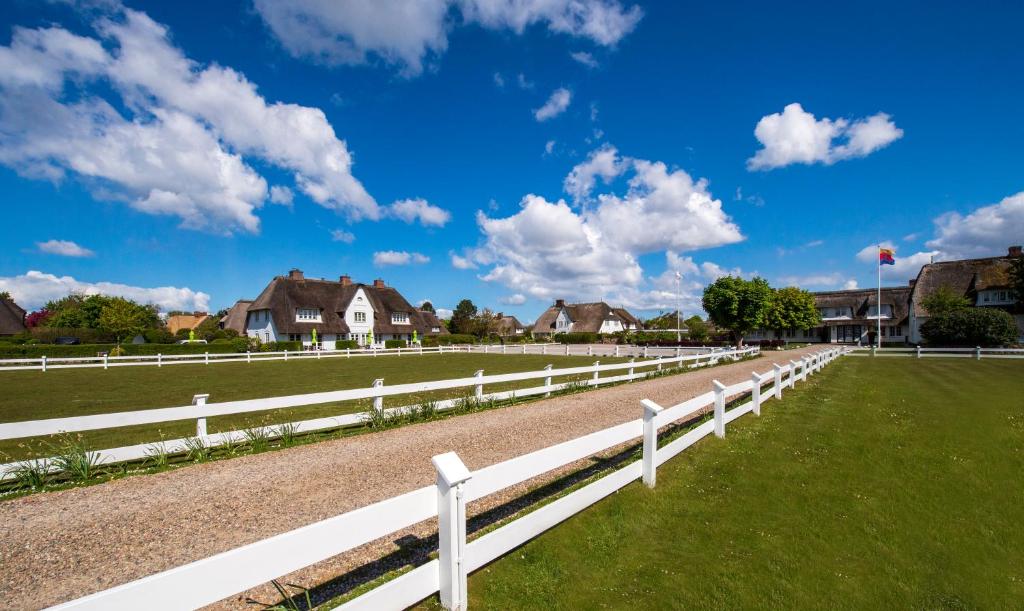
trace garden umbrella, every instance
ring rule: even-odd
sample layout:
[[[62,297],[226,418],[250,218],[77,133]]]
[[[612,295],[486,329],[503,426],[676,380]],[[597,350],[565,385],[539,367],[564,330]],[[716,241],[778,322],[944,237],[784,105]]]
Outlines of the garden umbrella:
[[[195,333],[194,329],[190,329],[189,332],[189,341],[190,343],[195,341]]]
[[[317,342],[317,332],[315,328],[314,328],[311,335],[312,337],[312,343],[314,347],[316,346]]]
[[[412,342],[415,343],[418,341],[418,335],[416,330],[414,330],[412,336]]]
[[[372,330],[370,330],[368,337],[368,344],[372,347],[374,343],[374,335]]]

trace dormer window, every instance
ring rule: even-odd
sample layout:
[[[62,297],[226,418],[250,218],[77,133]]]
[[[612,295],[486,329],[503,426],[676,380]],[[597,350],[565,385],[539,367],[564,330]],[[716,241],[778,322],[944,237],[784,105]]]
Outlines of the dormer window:
[[[892,318],[892,305],[888,304],[882,304],[881,317],[884,318]],[[878,318],[878,307],[874,305],[871,306],[869,306],[868,311],[867,318]]]
[[[365,323],[367,320],[366,316],[366,312],[362,311],[355,311],[354,314],[354,321],[358,323]]]
[[[392,324],[409,324],[409,317],[407,312],[393,312],[391,318]]]
[[[313,308],[297,308],[296,320],[303,322],[319,322],[321,318],[320,310]]]

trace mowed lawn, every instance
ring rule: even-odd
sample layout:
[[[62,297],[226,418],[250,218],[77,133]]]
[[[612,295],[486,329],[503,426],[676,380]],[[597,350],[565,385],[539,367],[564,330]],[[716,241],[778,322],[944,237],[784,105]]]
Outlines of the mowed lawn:
[[[847,357],[766,407],[760,419],[748,415],[729,426],[725,440],[709,437],[659,469],[656,490],[635,483],[469,577],[471,609],[660,609],[691,608],[998,609],[1021,608],[1024,600],[1024,360],[878,359]]]
[[[599,360],[604,364],[628,361],[624,358],[538,355],[460,354],[434,354],[305,360],[183,365],[76,369],[0,372],[0,423],[189,405],[195,394],[210,393],[210,402],[250,399],[372,386],[374,378],[383,378],[386,385],[472,376],[478,368],[489,374],[539,370],[551,363],[556,368],[590,365]],[[369,399],[210,419],[209,432],[344,414],[367,409],[373,401]],[[167,423],[88,432],[81,434],[88,447],[96,449],[159,441],[161,435],[169,439],[195,434],[195,421]],[[426,399],[471,395],[472,387],[416,396],[406,395],[385,398],[385,406],[408,405]],[[23,440],[0,441],[0,451],[15,459],[48,453],[36,443],[26,444]],[[543,378],[520,383],[485,386],[485,391],[542,386]]]

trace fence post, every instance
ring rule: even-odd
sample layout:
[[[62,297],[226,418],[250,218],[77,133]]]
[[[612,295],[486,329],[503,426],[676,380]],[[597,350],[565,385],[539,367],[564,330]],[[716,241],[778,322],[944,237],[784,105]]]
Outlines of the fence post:
[[[524,343],[523,342],[522,349],[522,354],[527,354],[527,345]]]
[[[466,540],[466,523],[464,485],[472,476],[468,469],[454,451],[431,458],[437,472],[437,496],[439,548],[439,589],[441,605],[446,609],[462,611],[467,608],[467,573],[464,559]]]
[[[650,488],[654,488],[656,481],[656,467],[657,435],[658,431],[657,420],[658,414],[662,412],[663,408],[649,399],[642,399],[641,403],[643,407],[643,439],[642,462],[642,481]]]
[[[921,357],[921,347],[922,346],[918,345],[916,347],[916,358],[920,359]]]
[[[874,357],[876,356],[876,346],[874,345],[872,345],[870,351],[871,349],[871,356]]]
[[[248,350],[246,352],[246,357],[247,363],[251,363],[251,352],[252,351]]]
[[[103,367],[105,370],[108,369],[109,363],[109,353],[104,353],[103,360]]]
[[[801,359],[802,365],[802,375],[801,380],[806,382],[809,372],[809,367],[810,357],[805,356]]]
[[[41,358],[41,371],[44,372],[47,370],[47,358],[44,354]]]
[[[643,358],[647,358],[648,356],[648,346],[645,345],[643,348]]]
[[[794,389],[795,385],[798,366],[797,362],[793,360],[790,360],[790,374],[788,379],[789,387]]]
[[[162,365],[162,355],[163,354],[159,353],[157,355],[157,363],[158,367],[161,367]]]
[[[197,417],[196,426],[196,436],[202,438],[207,437],[207,420],[205,416]],[[193,398],[192,404],[197,407],[198,412],[202,414],[202,409],[206,404],[210,394],[196,394]]]
[[[548,354],[547,353],[547,344],[543,344],[542,346],[542,350],[541,354],[544,355]]]
[[[598,368],[600,364],[600,361],[595,361],[593,365],[594,366],[594,370],[592,378],[593,380],[593,386],[596,387],[598,386],[599,374]]]
[[[208,365],[209,363],[209,353],[208,351],[204,353],[204,364]]]
[[[478,380],[474,392],[476,399],[481,400],[483,397],[483,384],[482,379],[484,371],[482,369],[476,371],[474,375]]]
[[[975,350],[976,360],[980,360],[982,358],[981,347],[977,346]]]
[[[350,348],[346,348],[346,358],[350,358]]]
[[[288,351],[286,348],[284,351],[284,360],[287,361],[288,359]]]
[[[619,357],[620,353],[620,348],[618,344],[616,344],[615,347],[615,351],[614,355],[615,357]]]
[[[714,396],[714,432],[717,437],[724,438],[725,434],[724,407],[725,407],[725,392],[726,386],[717,380],[713,380]]]
[[[774,393],[775,399],[782,399],[782,366],[778,365],[777,363],[773,363],[774,375]]]
[[[761,395],[761,379],[760,375],[753,371],[752,376],[752,394],[753,414],[760,416]]]
[[[569,354],[569,344],[566,344],[565,347],[565,355],[568,356]]]
[[[545,394],[545,397],[550,397],[551,394],[550,390],[552,379],[550,375],[544,378],[544,386],[549,389]],[[551,371],[553,364],[549,364],[544,367],[544,371]]]
[[[373,409],[380,414],[383,410],[383,396],[379,394],[374,396],[373,403]],[[383,379],[374,379],[372,386],[374,388],[379,388],[383,387],[384,381]]]
[[[635,368],[634,370],[635,357],[631,357],[629,362],[630,366],[628,370],[628,374],[631,380],[634,376]]]
[[[593,346],[588,344],[587,351],[587,356],[593,356]]]

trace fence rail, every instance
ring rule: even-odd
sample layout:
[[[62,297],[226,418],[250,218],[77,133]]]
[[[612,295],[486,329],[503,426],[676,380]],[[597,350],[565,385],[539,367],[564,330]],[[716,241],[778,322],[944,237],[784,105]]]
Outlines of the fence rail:
[[[847,352],[835,347],[808,355],[764,374],[753,373],[749,381],[727,387],[715,381],[713,391],[666,409],[646,399],[642,403],[644,417],[471,472],[453,451],[433,458],[438,477],[435,484],[276,536],[59,605],[56,610],[100,610],[130,608],[167,609],[194,608],[210,604],[436,516],[439,539],[438,557],[344,604],[341,609],[403,609],[439,591],[442,605],[449,609],[465,609],[468,574],[639,478],[649,487],[655,487],[657,467],[711,433],[724,438],[728,422],[748,413],[759,414],[763,401],[782,398],[782,392]],[[642,459],[619,469],[563,497],[467,543],[466,533],[466,503],[638,438],[642,438]],[[658,429],[694,417],[712,405],[714,417],[661,448],[656,447]],[[750,400],[726,412],[724,403],[730,395],[751,392]]]
[[[413,346],[402,348],[373,348],[263,352],[172,354],[78,357],[55,357],[45,356],[8,359],[0,359],[0,371],[13,371],[82,368],[103,368],[134,366],[168,366],[182,364],[207,364],[298,360],[459,353],[558,355],[573,356],[659,356],[713,352],[725,350],[717,347],[646,347],[616,344],[578,345],[543,343],[523,344],[458,344],[431,347]]]
[[[1024,358],[1024,349],[998,348],[983,348],[979,346],[971,348],[963,347],[937,348],[916,346],[918,347],[893,348],[857,347],[850,350],[849,354],[855,356],[933,358],[937,357],[948,358],[973,358],[977,360],[984,358],[1002,358],[1019,359]]]
[[[541,370],[503,374],[485,375],[482,369],[471,377],[384,386],[384,379],[376,379],[371,387],[257,399],[207,403],[209,395],[195,395],[192,405],[40,420],[0,423],[0,440],[13,439],[186,420],[196,420],[196,436],[206,447],[213,448],[246,439],[247,431],[229,431],[213,434],[207,434],[207,419],[211,417],[252,413],[373,398],[375,410],[389,413],[408,409],[408,407],[383,408],[383,397],[472,387],[474,399],[483,400],[546,395],[566,388],[569,383],[552,384],[553,377],[588,375],[586,379],[574,383],[591,386],[635,380],[645,377],[648,372],[635,372],[639,368],[661,368],[673,365],[694,367],[716,362],[722,358],[734,359],[759,354],[759,347],[745,349],[658,358],[603,365],[597,360],[593,365],[555,369],[550,365]],[[171,454],[187,451],[186,443],[192,439],[182,438],[94,451],[90,453],[97,463],[114,463],[144,458],[156,450]],[[359,424],[367,418],[367,411],[289,423],[293,433],[304,433]],[[49,471],[57,470],[49,458],[0,464],[0,481],[13,477],[20,468],[43,461]],[[484,394],[485,385],[525,381],[543,378],[543,386]],[[461,399],[448,399],[435,402],[438,410],[453,409]],[[257,428],[271,436],[282,425]],[[625,372],[620,375],[600,376],[610,372]]]

